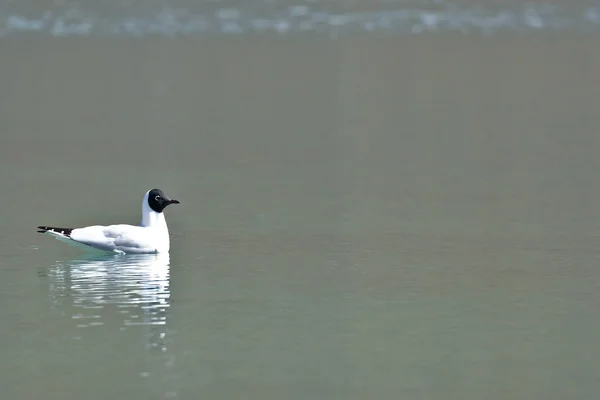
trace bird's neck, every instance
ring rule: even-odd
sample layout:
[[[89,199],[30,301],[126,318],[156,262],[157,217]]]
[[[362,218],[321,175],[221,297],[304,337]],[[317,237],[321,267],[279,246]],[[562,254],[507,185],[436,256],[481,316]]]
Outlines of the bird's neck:
[[[163,213],[158,213],[148,208],[149,209],[144,209],[142,213],[142,217],[141,226],[146,227],[150,227],[160,229],[168,230],[166,220]]]

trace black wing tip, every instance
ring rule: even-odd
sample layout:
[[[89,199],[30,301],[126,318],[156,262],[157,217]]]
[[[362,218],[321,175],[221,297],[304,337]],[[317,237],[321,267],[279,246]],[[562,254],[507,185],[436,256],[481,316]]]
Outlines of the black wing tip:
[[[73,228],[65,228],[46,226],[38,226],[38,233],[54,232],[59,233],[68,237],[70,237]]]

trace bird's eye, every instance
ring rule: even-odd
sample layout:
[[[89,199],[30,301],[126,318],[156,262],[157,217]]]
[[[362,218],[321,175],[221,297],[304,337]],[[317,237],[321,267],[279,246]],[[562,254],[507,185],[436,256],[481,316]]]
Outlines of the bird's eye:
[[[160,196],[158,195],[156,195],[155,198],[156,201],[160,201]]]

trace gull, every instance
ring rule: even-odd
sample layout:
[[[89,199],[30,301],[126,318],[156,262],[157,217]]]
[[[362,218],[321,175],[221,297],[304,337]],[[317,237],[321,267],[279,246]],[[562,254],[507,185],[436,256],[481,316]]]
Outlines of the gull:
[[[100,250],[118,253],[135,253],[139,254],[150,253],[168,253],[170,248],[169,232],[163,211],[169,204],[177,204],[181,202],[169,198],[159,189],[152,189],[145,193],[142,204],[142,220],[140,226],[121,224],[105,226],[96,225],[78,228],[63,228],[51,226],[38,226],[38,232],[51,234],[58,239],[68,243],[85,245]]]

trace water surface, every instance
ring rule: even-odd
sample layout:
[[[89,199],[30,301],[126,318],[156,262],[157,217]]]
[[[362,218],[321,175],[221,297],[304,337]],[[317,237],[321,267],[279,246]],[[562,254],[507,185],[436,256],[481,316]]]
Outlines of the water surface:
[[[224,37],[114,39],[15,37],[2,41],[0,168],[3,204],[0,240],[0,379],[5,398],[105,399],[232,398],[273,399],[508,399],[512,398],[587,399],[600,395],[597,310],[600,304],[598,180],[600,140],[600,92],[595,84],[600,63],[597,39],[566,35],[553,37],[346,37],[336,41],[319,38]],[[183,203],[166,211],[173,239],[170,257],[90,257],[34,231],[38,224],[138,223],[143,192],[156,186]]]

